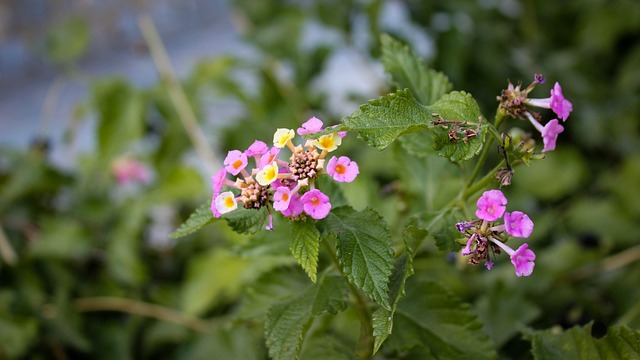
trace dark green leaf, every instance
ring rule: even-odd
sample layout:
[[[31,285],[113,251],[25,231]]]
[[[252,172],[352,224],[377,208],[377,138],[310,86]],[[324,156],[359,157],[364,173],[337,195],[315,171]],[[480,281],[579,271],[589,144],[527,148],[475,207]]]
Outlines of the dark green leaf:
[[[455,224],[463,220],[463,216],[456,207],[435,212],[422,213],[415,215],[414,219],[416,226],[427,231],[430,237],[433,237],[438,248],[444,251],[450,251],[454,252],[460,250],[460,246],[455,240],[463,236],[456,229]]]
[[[318,284],[314,301],[312,308],[312,314],[316,316],[326,313],[336,314],[346,309],[348,302],[349,292],[348,285],[342,276],[324,276]]]
[[[424,105],[432,104],[445,94],[451,91],[453,87],[448,78],[442,73],[430,69],[408,46],[404,45],[390,36],[384,34],[381,36],[382,52],[382,62],[385,68],[386,72],[390,74],[395,85],[401,89],[408,88],[418,101]]]
[[[213,222],[215,219],[210,208],[210,202],[206,202],[197,208],[181,226],[174,232],[171,235],[172,238],[176,239],[190,234]]]
[[[264,345],[256,333],[241,324],[233,324],[220,327],[199,336],[192,343],[188,345],[180,358],[185,359],[263,359],[265,355]]]
[[[455,91],[443,96],[429,108],[430,113],[437,114],[440,118],[450,123],[444,125],[431,125],[430,128],[434,135],[434,149],[437,150],[439,155],[449,159],[454,162],[462,161],[471,159],[474,155],[478,154],[482,148],[487,129],[486,120],[483,119],[477,103],[469,93]],[[462,130],[470,129],[476,132],[476,136],[468,137],[466,142]],[[455,131],[459,139],[454,141],[450,140],[450,131]],[[464,125],[460,125],[457,131],[455,125],[451,123],[453,121],[467,123]]]
[[[640,359],[640,331],[621,326],[609,327],[607,335],[599,339],[594,339],[591,335],[592,323],[583,327],[576,327],[560,332],[554,329],[541,331],[530,330],[525,332],[525,338],[531,341],[534,358],[539,360],[586,359]]]
[[[418,348],[427,353],[431,359],[496,359],[496,354],[491,340],[482,330],[482,324],[471,311],[469,306],[451,294],[442,286],[434,282],[421,281],[408,283],[406,297],[401,300],[396,311],[395,322],[395,331],[389,338],[387,343],[393,350],[404,351]]]
[[[121,214],[119,221],[114,230],[107,249],[107,262],[109,270],[113,277],[123,282],[134,285],[139,285],[144,281],[147,275],[145,266],[141,258],[140,245],[141,247],[141,233],[145,223],[147,209],[143,201],[137,201],[130,204]]]
[[[414,99],[409,90],[405,89],[371,101],[361,106],[359,110],[342,119],[343,125],[350,130],[358,131],[358,137],[379,150],[384,149],[400,136],[426,128],[433,118],[429,109],[421,105]]]
[[[337,360],[353,360],[357,359],[352,346],[345,345],[342,339],[338,337],[341,336],[337,334],[333,336],[310,337],[308,341],[304,346],[300,358],[305,359],[320,360],[324,359]]]
[[[341,207],[331,211],[324,224],[327,228],[337,236],[337,255],[343,271],[349,280],[361,289],[374,300],[385,308],[390,309],[388,290],[389,277],[393,266],[393,249],[390,232],[384,219],[372,209],[368,209],[358,212],[349,207]]]
[[[389,297],[392,302],[391,309],[379,308],[373,313],[373,333],[375,338],[374,347],[374,354],[391,333],[393,328],[393,318],[400,298],[404,296],[406,280],[414,273],[413,264],[413,259],[416,250],[427,235],[426,231],[417,228],[413,226],[409,226],[405,230],[403,235],[406,251],[396,260],[390,282]]]
[[[238,233],[243,234],[252,234],[264,229],[264,225],[267,219],[268,212],[265,206],[258,210],[252,209],[247,209],[243,207],[240,207],[235,210],[223,215],[223,217],[231,228]]]
[[[316,282],[317,274],[317,267],[319,251],[319,243],[320,233],[315,226],[315,221],[310,220],[308,221],[294,221],[292,224],[292,233],[290,245],[290,250],[294,256],[313,282]]]

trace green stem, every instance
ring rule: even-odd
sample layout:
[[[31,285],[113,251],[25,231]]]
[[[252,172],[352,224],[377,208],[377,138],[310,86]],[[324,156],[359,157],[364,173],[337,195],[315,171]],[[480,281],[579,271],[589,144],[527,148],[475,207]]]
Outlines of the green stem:
[[[466,184],[465,188],[469,188],[473,183],[479,175],[482,168],[485,163],[494,141],[495,140],[500,138],[499,134],[495,135],[492,131],[492,136],[487,140],[483,147],[483,150],[473,171],[471,176]],[[497,132],[502,122],[506,119],[507,114],[499,109],[497,110],[494,126],[494,128]]]
[[[481,179],[472,186],[465,189],[462,195],[462,200],[465,201],[473,195],[488,185],[492,181],[494,180],[496,172],[502,167],[504,167],[506,164],[503,159],[496,167],[489,172]]]
[[[354,286],[351,282],[348,282],[349,288],[353,297],[355,300],[355,308],[360,318],[360,334],[356,348],[356,353],[359,359],[369,359],[373,356],[374,340],[373,334],[372,313],[368,303],[358,288]],[[323,243],[329,253],[333,263],[343,276],[345,276],[339,264],[339,261],[335,255],[335,251],[329,243],[326,237],[323,237]]]

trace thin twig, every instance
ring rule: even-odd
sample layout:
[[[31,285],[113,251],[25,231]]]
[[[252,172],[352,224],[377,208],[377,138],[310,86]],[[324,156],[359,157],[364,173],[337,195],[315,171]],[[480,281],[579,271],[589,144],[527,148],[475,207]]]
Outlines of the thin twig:
[[[9,265],[14,265],[17,260],[17,256],[10,243],[1,225],[0,226],[0,255],[5,263]]]
[[[180,312],[173,309],[157,305],[130,299],[114,297],[87,297],[85,298],[79,298],[74,300],[74,306],[80,312],[113,311],[121,312],[145,316],[168,322],[185,327],[197,332],[205,332],[209,330],[210,326],[206,321],[188,316]]]
[[[210,148],[202,130],[199,125],[194,112],[182,87],[178,79],[159,35],[151,17],[147,14],[139,16],[139,26],[143,35],[157,69],[161,77],[166,80],[168,93],[170,98],[187,133],[198,155],[209,173],[213,173],[218,162],[216,156]]]

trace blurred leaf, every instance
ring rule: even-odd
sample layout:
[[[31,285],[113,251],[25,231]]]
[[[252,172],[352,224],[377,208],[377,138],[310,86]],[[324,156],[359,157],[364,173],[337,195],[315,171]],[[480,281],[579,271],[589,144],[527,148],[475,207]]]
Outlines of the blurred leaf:
[[[326,336],[310,337],[308,342],[304,344],[302,352],[300,355],[300,359],[315,359],[319,360],[323,359],[340,360],[353,360],[357,359],[351,346],[348,346],[341,342],[337,335],[333,336]]]
[[[639,242],[636,233],[637,221],[626,216],[622,210],[612,199],[602,198],[576,198],[565,212],[567,226],[573,233],[598,235],[599,238],[612,239],[618,247],[634,246]]]
[[[176,239],[190,234],[199,230],[203,227],[207,225],[212,223],[215,219],[210,208],[211,204],[210,202],[206,202],[197,208],[181,226],[175,231],[171,235],[172,238]]]
[[[92,246],[91,239],[77,220],[61,217],[57,217],[53,219],[47,219],[40,224],[41,229],[34,242],[31,243],[30,252],[34,257],[41,258],[76,260],[85,258],[91,250]]]
[[[266,340],[270,356],[274,359],[298,359],[304,335],[313,317],[326,313],[337,313],[345,308],[348,293],[346,289],[346,284],[342,279],[337,277],[326,276],[321,278],[319,282],[300,295],[283,303],[279,303],[271,307],[268,312],[265,325]]]
[[[110,274],[118,280],[130,285],[139,286],[147,277],[146,269],[141,258],[141,242],[142,231],[145,224],[147,207],[143,201],[132,201],[120,214],[119,220],[110,236],[107,248],[107,264]]]
[[[614,174],[610,187],[624,207],[628,211],[637,218],[640,218],[640,186],[637,185],[640,184],[640,156],[636,155],[625,159],[622,167],[620,171]]]
[[[456,229],[455,224],[463,219],[463,217],[457,208],[451,208],[433,212],[425,212],[414,215],[414,219],[416,226],[427,231],[430,237],[434,239],[436,244],[440,250],[455,252],[460,250],[460,246],[455,240],[461,237],[461,234]]]
[[[533,320],[541,314],[540,308],[527,299],[520,289],[515,289],[502,282],[498,282],[483,295],[479,299],[476,305],[478,316],[484,325],[485,331],[489,334],[496,345],[501,347],[514,336],[519,333],[519,329]]]
[[[541,331],[527,330],[523,336],[532,343],[532,351],[534,358],[539,360],[548,359],[616,359],[620,358],[629,359],[635,359],[640,358],[640,331],[621,326],[610,327],[605,336],[599,339],[594,339],[591,335],[592,323],[581,328],[577,326],[561,332],[555,329]]]
[[[0,357],[13,358],[18,358],[25,355],[32,343],[37,340],[38,328],[38,323],[36,319],[32,317],[20,316],[14,313],[11,309],[12,303],[16,301],[16,294],[7,289],[1,289],[0,294],[0,323]]]
[[[414,274],[413,263],[413,259],[416,249],[418,249],[428,232],[409,225],[404,231],[403,236],[406,250],[395,262],[390,281],[389,297],[392,302],[390,310],[382,307],[378,308],[373,314],[373,334],[375,338],[374,347],[374,353],[377,352],[382,344],[392,332],[393,326],[393,319],[399,300],[405,293],[405,284],[407,279]]]
[[[132,142],[140,138],[144,130],[144,102],[141,95],[124,80],[119,78],[112,78],[93,83],[93,101],[98,115],[97,138],[98,151],[105,160],[127,151]]]
[[[180,358],[192,360],[203,359],[263,359],[265,355],[264,352],[264,347],[259,337],[245,326],[241,324],[233,324],[215,329],[208,333],[200,335],[192,343],[185,346],[185,351],[181,352]]]
[[[372,209],[368,209],[358,212],[349,207],[342,207],[332,210],[322,225],[337,236],[337,255],[344,273],[350,281],[360,288],[370,297],[384,308],[390,309],[388,293],[388,286],[393,264],[393,246],[389,229],[383,218]]]
[[[58,25],[51,28],[45,37],[44,44],[47,57],[55,63],[65,65],[75,60],[85,52],[89,43],[90,37],[90,30],[86,20],[79,16],[75,16],[70,18]]]
[[[431,69],[407,46],[384,33],[380,38],[382,46],[382,56],[381,60],[385,68],[386,72],[390,74],[395,85],[400,89],[408,88],[421,104],[425,105],[429,105],[434,103],[444,95],[452,90],[453,86],[444,74]]]
[[[201,198],[203,194],[205,194],[207,190],[201,174],[193,167],[174,164],[165,175],[159,174],[159,184],[150,195],[153,199],[157,199],[158,202],[164,202],[164,203],[181,200],[193,200]]]
[[[436,282],[409,282],[406,297],[400,301],[395,317],[395,328],[387,343],[390,348],[400,351],[409,350],[417,347],[421,348],[429,354],[429,358],[436,359],[496,359],[495,349],[490,338],[482,330],[482,325],[470,310],[469,306],[452,295],[443,287]]]
[[[292,224],[292,229],[290,247],[292,253],[298,262],[309,276],[312,281],[316,283],[319,248],[320,233],[315,226],[315,221],[311,220],[306,221],[294,221]]]
[[[240,234],[252,234],[264,229],[264,225],[267,219],[268,213],[265,206],[258,210],[254,209],[247,209],[243,207],[239,207],[239,208],[222,216],[226,220],[228,225],[236,232]]]

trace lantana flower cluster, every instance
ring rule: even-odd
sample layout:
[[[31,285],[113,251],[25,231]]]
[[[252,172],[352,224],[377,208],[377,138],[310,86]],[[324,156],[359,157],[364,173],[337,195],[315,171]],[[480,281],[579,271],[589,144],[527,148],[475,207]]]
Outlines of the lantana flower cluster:
[[[495,265],[491,260],[492,255],[498,255],[503,251],[509,255],[518,277],[531,275],[534,268],[535,253],[529,249],[527,243],[522,244],[516,251],[504,243],[510,237],[527,238],[531,235],[534,225],[530,217],[521,211],[506,212],[507,199],[500,190],[489,190],[484,192],[477,202],[477,209],[476,214],[478,220],[457,223],[455,228],[465,236],[466,245],[460,253],[464,256],[469,256],[469,264],[477,265],[481,260],[489,271]],[[502,219],[502,223],[498,223]]]
[[[526,118],[541,134],[543,141],[543,152],[554,150],[556,146],[558,135],[564,131],[564,127],[560,124],[559,119],[565,122],[573,109],[572,103],[564,97],[560,84],[557,81],[554,86],[550,91],[550,97],[546,98],[528,98],[529,93],[539,84],[544,84],[545,80],[541,74],[535,74],[533,83],[521,90],[521,84],[514,86],[510,81],[506,90],[503,90],[501,96],[497,96],[500,103],[500,108],[506,111],[511,116],[517,118]],[[539,113],[531,111],[526,105],[547,109],[551,109],[558,117],[553,119],[542,125],[542,118]]]
[[[314,140],[308,140],[302,145],[294,145],[292,141],[295,135],[294,129],[278,128],[273,137],[273,146],[269,147],[266,143],[257,140],[247,149],[243,151],[235,150],[229,151],[224,161],[225,166],[212,177],[213,193],[211,210],[216,218],[237,209],[239,204],[248,209],[260,209],[266,206],[269,212],[268,230],[273,229],[272,209],[292,219],[303,218],[307,216],[317,220],[325,218],[332,208],[329,197],[317,187],[317,177],[326,173],[338,182],[351,182],[358,176],[359,170],[357,163],[345,156],[332,156],[327,162],[327,156],[339,147],[346,133],[340,132],[323,135]],[[299,135],[312,134],[323,130],[323,121],[313,117],[296,130]],[[279,157],[286,147],[290,152],[287,162]],[[224,186],[232,189],[223,192]],[[251,159],[255,165],[250,169]],[[232,181],[228,175],[236,177]]]

